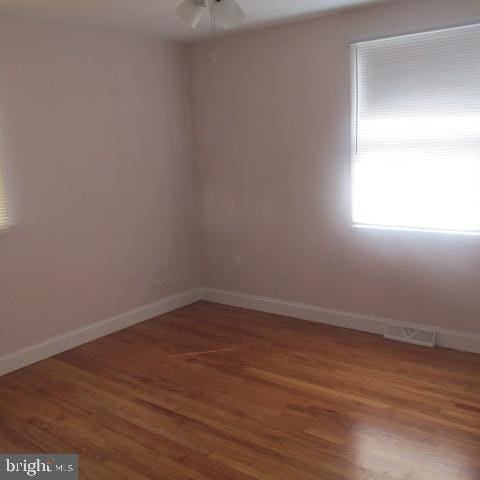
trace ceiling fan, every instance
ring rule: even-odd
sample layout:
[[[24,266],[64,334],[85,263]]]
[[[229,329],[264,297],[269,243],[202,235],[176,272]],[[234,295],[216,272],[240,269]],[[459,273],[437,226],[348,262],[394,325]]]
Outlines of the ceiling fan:
[[[222,25],[224,29],[228,30],[237,27],[246,19],[246,15],[235,0],[184,0],[175,11],[180,18],[193,28],[197,27],[206,8],[208,7],[211,18],[213,24],[218,23]]]

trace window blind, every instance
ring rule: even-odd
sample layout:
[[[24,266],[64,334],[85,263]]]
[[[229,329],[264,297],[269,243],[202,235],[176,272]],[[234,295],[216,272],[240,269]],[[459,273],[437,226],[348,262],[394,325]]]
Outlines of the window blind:
[[[7,211],[6,193],[4,186],[4,180],[1,168],[0,169],[0,231],[7,229],[9,225],[9,221]]]
[[[352,215],[354,225],[473,233],[480,232],[480,24],[352,44],[353,106]]]

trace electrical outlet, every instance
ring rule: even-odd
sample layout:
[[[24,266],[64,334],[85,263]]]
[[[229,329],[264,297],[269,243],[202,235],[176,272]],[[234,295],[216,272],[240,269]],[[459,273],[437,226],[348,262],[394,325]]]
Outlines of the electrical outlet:
[[[243,261],[241,256],[239,255],[235,255],[233,258],[233,266],[235,270],[242,270],[243,266]]]

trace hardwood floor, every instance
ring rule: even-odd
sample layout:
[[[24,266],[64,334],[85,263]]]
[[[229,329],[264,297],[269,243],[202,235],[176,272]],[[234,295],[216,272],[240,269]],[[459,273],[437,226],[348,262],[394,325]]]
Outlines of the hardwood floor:
[[[480,480],[480,356],[441,349],[428,349],[384,341],[381,337],[245,310],[201,302],[98,340],[0,378],[0,452],[79,453],[82,479],[307,480]]]

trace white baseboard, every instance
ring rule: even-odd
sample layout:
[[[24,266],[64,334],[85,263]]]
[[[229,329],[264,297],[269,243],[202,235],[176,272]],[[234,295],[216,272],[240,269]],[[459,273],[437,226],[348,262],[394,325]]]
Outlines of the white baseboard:
[[[177,309],[202,299],[202,289],[196,289],[165,298],[161,300],[138,308],[117,316],[82,328],[65,334],[23,350],[11,353],[0,357],[0,376],[73,348],[131,326]]]
[[[406,326],[413,325],[417,327],[434,329],[437,333],[436,346],[469,352],[480,353],[480,335],[476,334],[445,329],[419,324],[412,324],[380,317],[341,311],[327,308],[264,297],[209,288],[203,288],[203,299],[212,302],[286,316],[356,330],[378,334],[383,334],[386,322],[392,322]]]
[[[304,304],[240,293],[209,288],[199,288],[168,297],[117,316],[56,337],[43,343],[37,344],[23,350],[11,353],[0,357],[0,376],[45,359],[99,338],[177,309],[203,299],[207,301],[281,315],[356,330],[378,334],[383,334],[385,323],[393,320],[385,318],[353,313]],[[437,346],[475,353],[480,353],[480,335],[416,324],[415,326],[433,328],[437,333]],[[403,322],[393,321],[398,324],[409,325]]]

